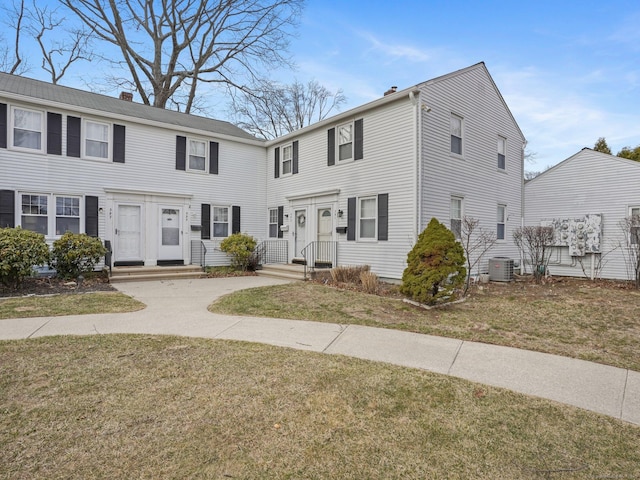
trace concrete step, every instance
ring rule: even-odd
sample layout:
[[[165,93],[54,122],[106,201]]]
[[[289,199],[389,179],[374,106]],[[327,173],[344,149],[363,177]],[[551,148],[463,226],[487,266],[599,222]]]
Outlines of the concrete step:
[[[184,266],[158,266],[146,267],[142,266],[126,267],[114,267],[110,279],[110,283],[127,282],[150,281],[158,280],[181,279],[191,279],[202,278],[204,275],[201,267],[192,265],[186,265]]]
[[[275,278],[279,278],[291,280],[304,280],[304,265],[284,264],[264,264],[261,270],[257,270],[256,273],[260,276],[265,276]]]

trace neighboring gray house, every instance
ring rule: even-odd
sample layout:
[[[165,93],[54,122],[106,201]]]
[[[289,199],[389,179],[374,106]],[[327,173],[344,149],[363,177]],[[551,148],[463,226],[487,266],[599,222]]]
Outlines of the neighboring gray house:
[[[640,215],[640,163],[585,148],[525,184],[525,225],[546,225],[554,227],[555,237],[549,270],[552,275],[615,279],[633,279],[625,260],[628,255],[628,244],[632,239],[631,232],[621,227],[621,221],[632,215]]]
[[[518,257],[510,232],[521,224],[523,203],[523,136],[483,62],[388,95],[270,142],[258,140],[229,123],[164,110],[16,76],[0,74],[0,226],[18,226],[42,232],[50,242],[67,230],[98,236],[112,245],[114,266],[204,263],[210,266],[229,262],[216,246],[233,231],[243,231],[262,241],[261,253],[265,261],[290,262],[299,259],[313,265],[370,265],[379,276],[399,280],[406,265],[406,257],[420,232],[434,216],[457,232],[463,215],[475,217],[483,228],[495,231],[499,239],[489,256]]]

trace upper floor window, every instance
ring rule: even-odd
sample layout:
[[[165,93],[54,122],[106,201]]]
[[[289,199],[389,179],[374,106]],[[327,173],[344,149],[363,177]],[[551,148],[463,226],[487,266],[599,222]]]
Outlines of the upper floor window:
[[[353,158],[353,124],[349,123],[338,127],[338,156],[339,160],[349,160]]]
[[[44,116],[42,112],[13,107],[12,109],[13,131],[13,147],[33,150],[42,151],[43,147],[43,141],[42,141],[44,126]]]
[[[359,199],[359,239],[376,239],[377,208],[377,197],[373,196],[374,197],[364,197]]]
[[[497,146],[497,163],[498,169],[505,170],[506,168],[506,138],[498,135]]]
[[[205,172],[207,171],[207,163],[206,142],[198,140],[189,139],[188,144],[188,169],[193,170]]]
[[[278,238],[278,208],[273,208],[269,210],[269,238]]]
[[[109,124],[85,120],[84,137],[85,156],[100,159],[109,159]]]
[[[462,197],[451,196],[450,205],[450,213],[451,231],[453,232],[456,239],[461,239],[462,215],[463,201]]]
[[[462,151],[463,121],[462,117],[451,113],[450,124],[451,148],[451,152],[462,156]]]
[[[282,147],[282,151],[281,168],[282,175],[288,175],[292,174],[293,153],[293,149],[292,144]]]
[[[229,207],[217,207],[213,206],[213,237],[227,237],[229,234]]]
[[[630,245],[636,245],[640,244],[640,207],[632,207],[629,209],[630,219],[630,225],[631,229],[630,234]]]
[[[505,227],[507,214],[506,213],[506,209],[507,209],[506,205],[499,204],[497,208],[497,223],[496,240],[505,240]]]

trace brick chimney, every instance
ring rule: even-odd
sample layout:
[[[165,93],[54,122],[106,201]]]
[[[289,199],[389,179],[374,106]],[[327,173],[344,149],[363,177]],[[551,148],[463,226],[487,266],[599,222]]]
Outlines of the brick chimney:
[[[132,102],[133,100],[133,93],[129,92],[123,92],[125,91],[121,92],[119,97],[120,99],[125,101]]]
[[[384,96],[391,94],[396,93],[397,89],[397,86],[392,86],[390,89],[385,92],[384,91]]]

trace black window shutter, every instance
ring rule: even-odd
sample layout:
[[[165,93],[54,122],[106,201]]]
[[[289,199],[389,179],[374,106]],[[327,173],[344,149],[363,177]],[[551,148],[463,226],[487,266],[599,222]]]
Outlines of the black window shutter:
[[[356,238],[356,228],[357,206],[357,201],[356,197],[348,197],[347,212],[347,241],[354,241]]]
[[[239,233],[241,232],[241,207],[239,206],[232,206],[232,234]]]
[[[292,174],[298,174],[299,168],[299,160],[298,162],[299,154],[299,150],[298,141],[294,141],[292,147],[293,161]]]
[[[278,147],[274,149],[274,178],[279,178],[279,167],[280,155],[280,151],[279,147]]]
[[[113,162],[120,163],[125,163],[125,155],[126,133],[126,127],[122,125],[113,124]]]
[[[388,194],[379,194],[378,197],[378,241],[388,241]]]
[[[0,103],[0,148],[7,148],[7,134],[8,134],[7,130],[8,126],[7,111],[7,104]]]
[[[335,165],[335,128],[333,128],[328,130],[328,141],[327,162],[328,166]]]
[[[88,236],[94,237],[98,237],[98,197],[94,196],[85,196],[85,231]]]
[[[0,228],[15,228],[15,195],[14,191],[10,190],[0,190]]]
[[[211,223],[210,204],[201,204],[201,239],[211,239]]]
[[[354,122],[354,160],[363,159],[363,119],[359,119]]]
[[[219,143],[211,141],[209,146],[210,148],[210,153],[209,158],[210,156],[209,173],[212,174],[219,174]]]
[[[279,238],[283,238],[283,232],[280,227],[283,225],[284,221],[284,207],[279,205],[278,210],[278,228],[277,237]]]
[[[47,112],[47,153],[54,155],[62,155],[62,114]]]
[[[75,157],[79,158],[81,154],[81,120],[79,117],[67,116],[67,156],[71,157]]]
[[[186,137],[182,136],[176,136],[176,170],[186,170]]]

